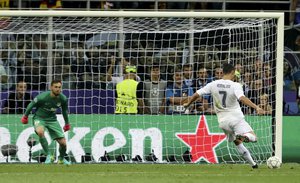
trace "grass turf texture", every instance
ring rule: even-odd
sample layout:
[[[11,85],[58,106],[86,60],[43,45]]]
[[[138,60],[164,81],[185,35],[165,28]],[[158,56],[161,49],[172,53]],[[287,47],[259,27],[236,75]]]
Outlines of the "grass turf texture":
[[[188,183],[193,182],[202,183],[200,182],[215,183],[219,182],[226,183],[280,183],[284,182],[289,183],[300,182],[300,164],[285,164],[279,169],[268,169],[265,164],[260,165],[259,169],[252,169],[247,165],[239,165],[235,164],[229,165],[203,165],[187,164],[183,165],[173,164],[76,164],[69,166],[53,164],[52,165],[36,164],[0,164],[0,183],[9,183],[13,182],[18,183],[71,183],[84,182],[88,183],[99,182],[103,183],[107,182],[112,183],[124,183],[128,182],[133,183],[140,183],[144,182],[155,183]]]

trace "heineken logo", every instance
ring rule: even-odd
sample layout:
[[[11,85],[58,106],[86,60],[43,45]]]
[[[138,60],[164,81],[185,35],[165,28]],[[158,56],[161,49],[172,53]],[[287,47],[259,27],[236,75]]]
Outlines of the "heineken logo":
[[[144,158],[153,151],[159,161],[165,160],[165,157],[172,155],[180,156],[188,149],[192,157],[192,162],[195,163],[204,160],[209,163],[218,163],[217,149],[222,148],[223,153],[229,153],[225,147],[224,141],[226,137],[224,133],[211,132],[211,129],[218,130],[218,127],[211,128],[211,124],[217,125],[216,116],[210,116],[211,123],[208,123],[204,115],[199,117],[193,116],[177,116],[176,119],[169,116],[151,116],[151,118],[140,116],[113,115],[109,116],[96,116],[89,117],[77,115],[70,115],[70,122],[72,126],[71,131],[65,133],[68,147],[67,153],[74,157],[76,162],[81,162],[81,156],[90,153],[94,160],[97,160],[106,153],[113,155],[126,154],[131,158],[138,155]],[[0,126],[0,146],[7,144],[16,144],[19,148],[17,155],[18,160],[25,162],[29,162],[29,147],[26,141],[33,136],[38,142],[38,138],[35,134],[34,129],[31,125],[24,126],[20,122],[19,126],[6,124],[9,126]],[[43,150],[39,142],[31,148],[33,154],[37,155]],[[53,142],[48,133],[45,133],[46,138],[51,146],[53,151]],[[62,115],[58,115],[58,120],[63,127],[64,123]],[[5,162],[6,158],[0,153],[0,162]],[[56,143],[56,154],[59,155],[58,146]],[[76,124],[71,122],[77,120]]]
[[[226,139],[226,135],[223,133],[211,133],[207,124],[206,119],[204,115],[202,115],[199,119],[199,120],[198,124],[194,133],[176,133],[177,138],[178,138],[189,147],[191,152],[192,158],[192,162],[197,163],[195,162],[199,162],[202,159],[209,163],[218,163],[218,159],[215,150],[216,147]]]

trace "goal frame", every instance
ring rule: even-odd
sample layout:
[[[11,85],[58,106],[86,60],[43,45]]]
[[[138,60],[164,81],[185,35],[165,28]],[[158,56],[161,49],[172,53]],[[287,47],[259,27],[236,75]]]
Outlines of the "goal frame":
[[[283,71],[284,31],[284,13],[262,12],[190,12],[185,12],[145,11],[55,11],[51,10],[47,11],[42,11],[34,10],[36,11],[17,10],[13,11],[5,10],[0,12],[0,17],[42,17],[101,17],[117,17],[121,18],[127,17],[138,18],[136,17],[163,18],[171,17],[186,18],[241,18],[272,18],[277,19],[277,34],[276,57],[276,84],[275,99],[276,105],[275,118],[276,122],[275,129],[275,154],[278,158],[282,159],[282,117],[283,81]]]

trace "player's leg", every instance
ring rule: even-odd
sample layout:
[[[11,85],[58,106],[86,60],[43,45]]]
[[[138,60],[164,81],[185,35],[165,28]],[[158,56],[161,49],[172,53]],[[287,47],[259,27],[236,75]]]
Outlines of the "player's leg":
[[[59,151],[60,155],[59,153],[58,163],[61,164],[65,164],[67,165],[72,164],[64,158],[66,154],[66,150],[67,148],[66,144],[66,140],[63,136],[63,138],[60,138],[56,139],[59,144]]]
[[[250,125],[244,120],[240,121],[242,122],[236,123],[233,127],[236,135],[236,139],[240,139],[239,140],[246,143],[251,142],[257,142],[257,137]]]
[[[72,164],[64,158],[66,154],[66,148],[67,150],[66,144],[66,140],[64,136],[64,134],[61,127],[58,122],[52,122],[52,123],[47,125],[48,130],[50,135],[52,139],[54,139],[58,142],[59,146],[59,152],[58,163],[63,164]]]
[[[236,138],[246,143],[251,142],[257,142],[257,138],[255,133],[252,131],[248,132],[247,132],[243,134],[238,134],[237,133]]]
[[[236,144],[237,149],[239,152],[248,163],[250,163],[250,165],[254,168],[258,168],[258,166],[256,162],[255,163],[251,155],[251,154],[247,148],[243,145],[242,141],[238,140],[237,138],[235,141],[234,139],[235,146]]]
[[[46,161],[45,159],[45,164],[49,164],[53,162],[54,160],[54,159],[49,150],[49,147],[47,139],[45,137],[45,122],[42,120],[36,119],[35,118],[33,122],[34,124],[35,133],[39,136],[39,141],[43,149],[47,156]]]
[[[258,168],[257,164],[254,161],[249,150],[244,146],[243,142],[246,140],[249,142],[249,141],[257,141],[256,140],[256,136],[253,132],[252,128],[250,126],[245,120],[242,121],[233,125],[233,127],[232,127],[235,133],[237,138],[234,141],[235,144],[239,152],[243,157],[245,159],[250,163],[253,168]],[[251,140],[250,139],[250,138],[246,138],[249,136],[244,136],[244,134],[249,134],[251,133],[253,137],[253,138],[251,137]]]
[[[219,126],[224,132],[225,133],[227,137],[227,141],[229,142],[233,142],[236,138],[235,139],[235,134],[232,128],[231,128],[229,123],[220,123]]]

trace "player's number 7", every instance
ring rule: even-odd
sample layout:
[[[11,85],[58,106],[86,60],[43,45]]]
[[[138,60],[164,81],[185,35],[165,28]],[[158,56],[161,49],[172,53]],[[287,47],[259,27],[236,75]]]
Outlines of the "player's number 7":
[[[226,102],[227,92],[225,91],[219,91],[219,94],[222,95],[222,106],[226,108]]]

